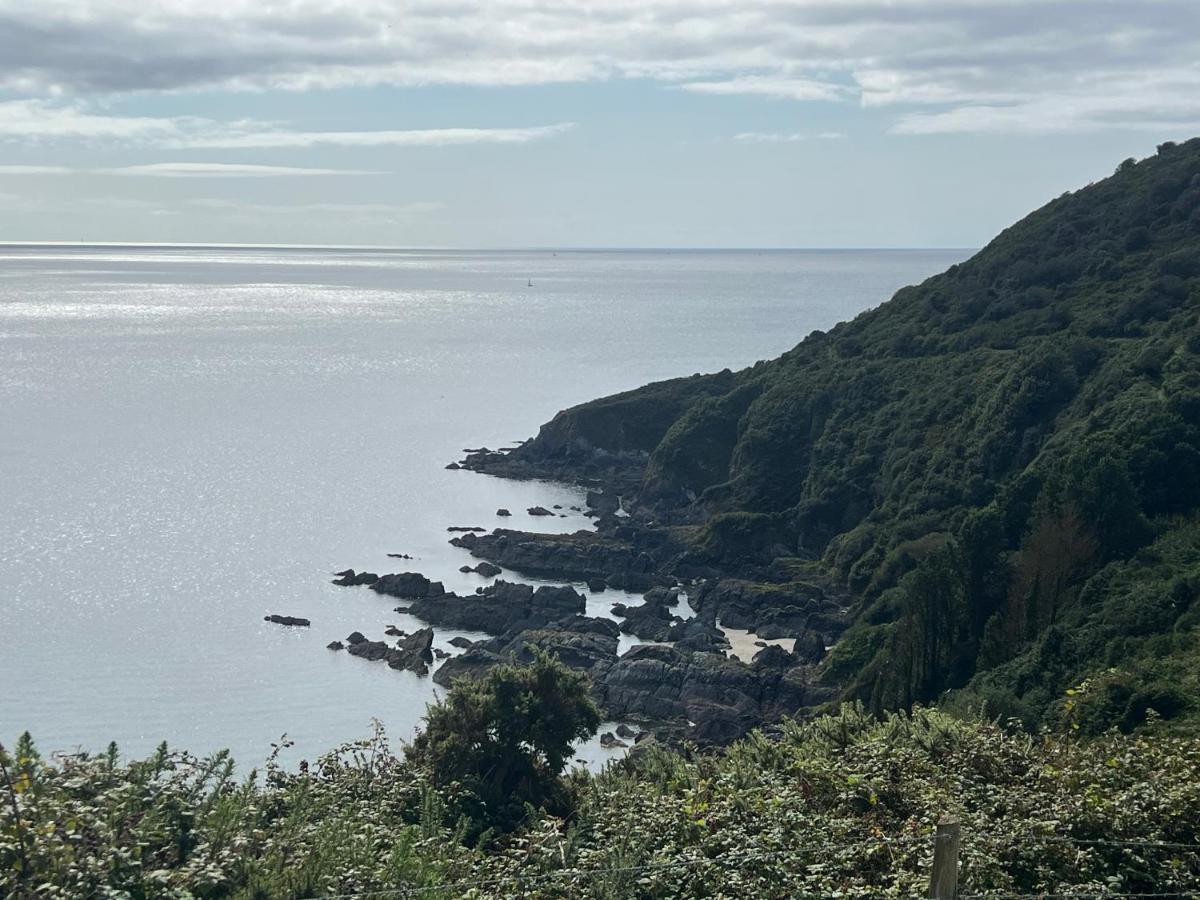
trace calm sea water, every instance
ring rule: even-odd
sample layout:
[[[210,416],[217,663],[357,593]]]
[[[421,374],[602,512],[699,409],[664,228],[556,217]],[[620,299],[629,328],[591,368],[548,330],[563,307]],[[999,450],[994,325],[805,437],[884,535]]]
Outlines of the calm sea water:
[[[228,746],[246,764],[258,764],[283,732],[296,742],[293,760],[366,735],[377,717],[395,738],[410,737],[434,691],[431,681],[324,649],[356,628],[377,639],[386,625],[417,626],[370,590],[332,587],[329,573],[347,567],[377,571],[419,570],[462,592],[485,582],[456,570],[470,558],[447,544],[447,525],[497,525],[496,508],[513,509],[512,527],[569,530],[590,526],[585,518],[529,519],[526,507],[580,502],[565,486],[507,482],[442,468],[465,448],[524,439],[562,407],[656,379],[747,364],[779,354],[815,328],[827,328],[968,255],[954,251],[733,252],[445,252],[0,246],[0,740],[29,729],[45,750],[100,749],[111,739],[136,754],[164,740],[200,753]],[[311,629],[288,629],[262,622],[268,612],[308,617]],[[598,614],[619,598],[610,593],[589,602]],[[412,554],[412,563],[385,557],[390,551]],[[457,632],[438,632],[440,647]]]

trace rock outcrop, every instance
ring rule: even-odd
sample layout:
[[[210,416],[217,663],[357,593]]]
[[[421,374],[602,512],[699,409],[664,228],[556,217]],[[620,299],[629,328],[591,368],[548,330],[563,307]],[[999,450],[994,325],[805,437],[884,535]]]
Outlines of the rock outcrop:
[[[288,626],[308,627],[312,624],[309,619],[297,617],[271,614],[264,617],[264,621],[266,621],[281,625]]]
[[[351,637],[347,652],[351,655],[373,661],[383,660],[393,669],[412,671],[419,675],[428,675],[428,664],[433,660],[432,645],[434,633],[432,628],[423,628],[403,638],[393,647],[383,641],[369,641],[356,631]],[[356,635],[363,639],[351,640]]]

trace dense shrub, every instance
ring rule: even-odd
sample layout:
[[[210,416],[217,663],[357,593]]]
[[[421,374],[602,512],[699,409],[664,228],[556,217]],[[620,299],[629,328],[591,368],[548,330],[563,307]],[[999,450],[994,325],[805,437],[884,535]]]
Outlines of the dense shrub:
[[[577,898],[812,897],[870,898],[923,896],[928,884],[935,823],[943,813],[959,816],[963,829],[960,886],[964,893],[1076,893],[1090,895],[1200,891],[1200,822],[1194,814],[1200,802],[1200,741],[1162,736],[1027,734],[930,710],[877,718],[847,706],[835,714],[749,737],[721,753],[705,755],[654,750],[596,776],[576,776],[577,808],[569,819],[534,811],[520,830],[469,847],[444,814],[454,793],[390,752],[382,736],[340,749],[296,773],[269,765],[264,775],[236,781],[224,756],[203,760],[162,749],[147,760],[125,761],[115,752],[41,759],[28,741],[7,757],[19,821],[8,802],[0,803],[0,895],[15,897],[262,898],[281,900],[382,891],[400,896]]]

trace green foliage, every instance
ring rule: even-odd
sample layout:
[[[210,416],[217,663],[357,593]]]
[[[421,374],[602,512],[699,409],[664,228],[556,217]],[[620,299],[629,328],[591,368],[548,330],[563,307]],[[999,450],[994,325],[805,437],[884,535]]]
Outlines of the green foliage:
[[[696,563],[767,565],[772,554],[820,559],[826,575],[845,583],[859,595],[847,648],[830,652],[825,673],[849,676],[849,693],[882,707],[934,700],[945,690],[986,684],[989,700],[1036,723],[1048,715],[1064,677],[1078,683],[1110,666],[1139,672],[1154,660],[1148,642],[1082,642],[1094,656],[1063,664],[1045,649],[1047,631],[1074,617],[1093,580],[1115,561],[1137,562],[1147,544],[1191,525],[1200,505],[1200,138],[1164,148],[1149,160],[1122,163],[1111,178],[1061,196],[1001,233],[978,254],[827,333],[814,333],[782,357],[726,377],[729,384],[682,409],[650,452],[641,499],[660,519],[707,523],[695,545]],[[678,388],[669,382],[643,389],[645,402]],[[1019,658],[1025,674],[1015,683],[1002,667]],[[559,415],[564,423],[605,402],[597,401]],[[1131,604],[1104,591],[1105,604]],[[1142,593],[1137,600],[1157,609],[1157,601]]]
[[[531,666],[508,664],[495,667],[480,680],[463,679],[456,682],[446,699],[429,708],[425,726],[407,749],[407,757],[426,771],[432,784],[441,789],[451,789],[457,811],[468,817],[476,828],[488,826],[510,829],[524,819],[528,809],[546,806],[564,813],[567,801],[565,786],[559,777],[573,753],[575,742],[594,735],[601,718],[589,695],[587,677],[570,669],[542,651],[535,651]]]
[[[27,741],[7,761],[22,773],[16,798],[20,825],[30,836],[28,870],[18,867],[13,810],[0,803],[0,895],[18,897],[303,898],[382,891],[421,891],[420,896],[565,898],[820,897],[873,898],[923,896],[928,883],[934,824],[946,812],[962,818],[961,886],[964,892],[1114,894],[1200,891],[1200,853],[1157,844],[1198,844],[1200,742],[1195,738],[1106,733],[1096,737],[1025,733],[928,709],[876,718],[857,704],[806,722],[786,722],[771,736],[758,733],[712,756],[655,749],[595,776],[573,776],[577,805],[568,820],[535,810],[516,831],[469,847],[464,830],[446,824],[455,789],[435,785],[428,772],[391,753],[382,735],[341,748],[293,774],[269,763],[264,775],[235,780],[224,755],[202,760],[162,748],[147,760],[126,761],[115,752],[41,760]],[[1086,686],[1067,700],[1101,689]]]

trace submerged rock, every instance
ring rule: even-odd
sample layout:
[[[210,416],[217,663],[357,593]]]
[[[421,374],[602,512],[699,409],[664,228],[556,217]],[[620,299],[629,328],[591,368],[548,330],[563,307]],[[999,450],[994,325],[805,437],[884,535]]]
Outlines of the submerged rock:
[[[527,509],[527,513],[531,516],[553,516],[554,513],[541,506],[535,506]]]
[[[340,641],[335,640],[326,645],[327,649],[336,651],[345,649],[345,645]]]
[[[475,642],[463,636],[457,636],[448,641],[449,645],[462,649],[470,648]]]

